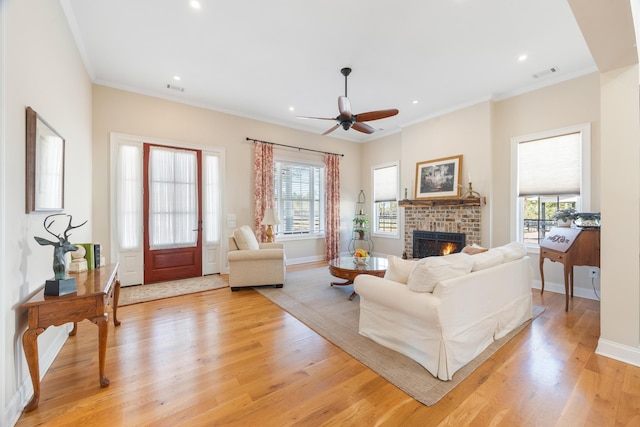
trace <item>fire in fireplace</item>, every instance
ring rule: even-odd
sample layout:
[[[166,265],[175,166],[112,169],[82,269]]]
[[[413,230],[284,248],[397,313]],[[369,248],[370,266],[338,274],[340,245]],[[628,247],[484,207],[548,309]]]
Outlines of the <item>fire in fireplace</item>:
[[[413,258],[422,258],[432,256],[440,256],[460,252],[464,247],[466,243],[466,235],[462,233],[436,232],[417,230],[413,230]]]

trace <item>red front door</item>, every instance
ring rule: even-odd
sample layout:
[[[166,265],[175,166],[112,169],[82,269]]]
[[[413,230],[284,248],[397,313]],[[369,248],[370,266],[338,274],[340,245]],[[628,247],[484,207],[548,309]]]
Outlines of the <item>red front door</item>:
[[[197,150],[189,150],[148,144],[144,144],[144,218],[145,222],[144,239],[145,243],[144,262],[144,283],[149,283],[202,276],[201,152]]]

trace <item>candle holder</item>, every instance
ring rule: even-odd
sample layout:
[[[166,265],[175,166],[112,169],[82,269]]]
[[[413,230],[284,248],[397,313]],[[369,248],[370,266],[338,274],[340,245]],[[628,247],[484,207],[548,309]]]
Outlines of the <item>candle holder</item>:
[[[479,198],[481,197],[479,193],[473,190],[471,181],[470,183],[469,181],[468,186],[468,187],[464,189],[464,192],[460,198]]]

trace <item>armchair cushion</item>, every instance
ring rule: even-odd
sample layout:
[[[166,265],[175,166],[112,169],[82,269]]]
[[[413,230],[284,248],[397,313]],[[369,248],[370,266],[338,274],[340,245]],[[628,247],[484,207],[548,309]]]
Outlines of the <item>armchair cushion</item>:
[[[244,225],[238,229],[234,230],[234,237],[237,245],[240,250],[256,250],[260,249],[259,244],[256,238],[254,233],[249,226]]]

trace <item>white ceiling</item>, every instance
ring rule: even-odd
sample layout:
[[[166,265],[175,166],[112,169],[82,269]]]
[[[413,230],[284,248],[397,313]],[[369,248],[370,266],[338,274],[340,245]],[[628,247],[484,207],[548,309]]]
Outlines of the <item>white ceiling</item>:
[[[201,10],[192,9],[188,0],[60,0],[93,83],[173,100],[320,134],[332,126],[334,122],[296,119],[295,115],[327,117],[338,116],[337,97],[344,94],[344,79],[339,70],[347,65],[354,70],[349,78],[348,94],[354,113],[398,107],[399,115],[368,123],[380,131],[371,135],[339,129],[328,136],[360,141],[373,140],[425,119],[488,99],[497,100],[597,70],[566,0],[406,0],[399,2],[376,0],[232,0],[201,0]],[[533,75],[555,67],[558,71],[536,79]],[[184,92],[166,88],[168,84],[184,88]],[[517,59],[526,53],[525,62]]]

